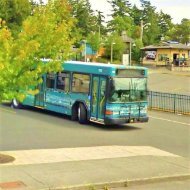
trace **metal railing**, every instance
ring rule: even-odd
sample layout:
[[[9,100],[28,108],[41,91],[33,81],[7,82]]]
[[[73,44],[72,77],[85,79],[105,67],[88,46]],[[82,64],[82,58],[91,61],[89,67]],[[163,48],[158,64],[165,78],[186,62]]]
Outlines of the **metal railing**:
[[[176,113],[190,115],[190,96],[186,95],[174,94],[160,92],[150,91],[148,93],[148,99],[149,109],[155,110],[159,110],[164,111]]]

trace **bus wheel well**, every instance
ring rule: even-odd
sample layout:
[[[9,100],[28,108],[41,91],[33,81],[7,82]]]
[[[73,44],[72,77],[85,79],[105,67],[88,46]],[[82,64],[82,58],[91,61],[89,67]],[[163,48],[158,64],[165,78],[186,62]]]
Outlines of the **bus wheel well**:
[[[83,103],[79,103],[78,112],[78,120],[80,124],[86,124],[88,120],[87,117],[87,110],[84,104]]]
[[[18,109],[22,108],[22,105],[15,97],[12,101],[11,106],[16,109]]]
[[[71,120],[75,121],[78,120],[78,111],[79,103],[81,102],[75,102],[73,106],[72,107]]]
[[[76,101],[73,105],[72,107],[71,120],[75,121],[78,120],[78,109],[81,103],[83,105],[87,112],[87,107],[85,103],[80,101]]]

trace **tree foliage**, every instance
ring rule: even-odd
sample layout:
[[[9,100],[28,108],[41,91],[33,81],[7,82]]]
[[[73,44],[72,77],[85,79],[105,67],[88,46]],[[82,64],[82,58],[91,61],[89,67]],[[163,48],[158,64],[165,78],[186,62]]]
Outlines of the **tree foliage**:
[[[72,14],[77,20],[76,27],[78,30],[78,31],[82,36],[82,38],[87,37],[90,32],[95,30],[96,28],[97,19],[94,15],[94,12],[92,11],[91,6],[89,2],[89,0],[69,0],[70,5],[71,3],[72,9]]]
[[[133,27],[133,21],[130,15],[131,15],[131,9],[130,7],[131,5],[128,0],[111,0],[109,1],[108,1],[112,7],[112,15],[111,13],[112,18],[113,19],[108,22],[108,30],[114,32],[114,33],[117,32],[120,36],[122,32],[122,31],[126,31],[129,36],[131,36],[131,32]]]
[[[96,13],[97,11],[97,25],[98,31],[96,30],[99,34],[101,38],[102,35],[106,35],[106,28],[104,24],[105,24],[105,15],[104,17],[103,12],[97,10]]]
[[[111,55],[111,46],[113,47],[112,50],[113,56],[113,60],[116,59],[114,60],[119,60],[121,62],[123,51],[124,53],[125,45],[122,40],[121,36],[116,33],[112,33],[112,35],[108,36],[107,40],[105,44],[106,52],[105,51],[105,56],[110,59]]]
[[[90,33],[87,38],[87,41],[90,45],[93,51],[96,51],[94,52],[98,51],[98,50],[100,46],[101,41],[100,36],[100,34],[96,32],[94,33]]]
[[[171,30],[169,35],[170,37],[170,39],[178,41],[182,43],[187,44],[189,41],[190,43],[190,19],[183,19],[180,24],[178,24],[171,29],[173,30]]]
[[[70,5],[68,4],[66,0],[49,1],[49,3],[45,6],[39,6],[35,8],[34,14],[30,16],[23,22],[22,27],[22,31],[19,33],[17,38],[12,36],[11,31],[6,27],[5,23],[1,19],[0,38],[0,74],[0,100],[5,99],[12,99],[14,96],[21,100],[24,96],[24,93],[27,93],[31,86],[38,86],[36,85],[42,81],[41,77],[43,73],[60,70],[63,60],[67,59],[71,51],[72,44],[74,43],[74,39],[72,35],[72,29],[74,25],[75,21],[70,13],[71,9]],[[41,59],[43,58],[48,58],[52,60],[44,65]]]
[[[0,18],[6,21],[8,28],[11,29],[13,35],[17,35],[21,30],[22,22],[31,14],[32,6],[31,8],[31,3],[27,0],[0,0]]]

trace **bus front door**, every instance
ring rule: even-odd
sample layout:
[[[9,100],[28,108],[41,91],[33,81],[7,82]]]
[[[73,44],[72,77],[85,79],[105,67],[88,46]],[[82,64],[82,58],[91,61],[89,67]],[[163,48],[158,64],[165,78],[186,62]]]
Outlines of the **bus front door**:
[[[106,78],[101,76],[93,76],[92,83],[92,87],[91,98],[92,96],[91,105],[91,117],[94,121],[95,120],[102,122],[104,119],[105,104],[105,100],[106,82]]]
[[[42,83],[38,85],[38,90],[39,90],[38,94],[35,95],[35,104],[34,102],[35,105],[34,106],[38,107],[42,107],[43,108],[45,104],[44,105],[45,99],[45,88],[44,84],[45,86],[44,80],[44,76],[43,78],[43,82]]]

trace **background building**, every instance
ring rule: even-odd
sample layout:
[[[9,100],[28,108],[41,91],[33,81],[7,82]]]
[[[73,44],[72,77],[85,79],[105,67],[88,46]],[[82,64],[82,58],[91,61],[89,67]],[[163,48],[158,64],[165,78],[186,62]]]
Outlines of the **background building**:
[[[169,42],[163,42],[159,45],[152,45],[141,48],[142,54],[142,64],[144,65],[161,66],[165,66],[173,64],[175,66],[186,66],[189,64],[190,54],[190,46],[187,46],[183,44],[181,44],[177,42],[171,41],[167,41]]]

